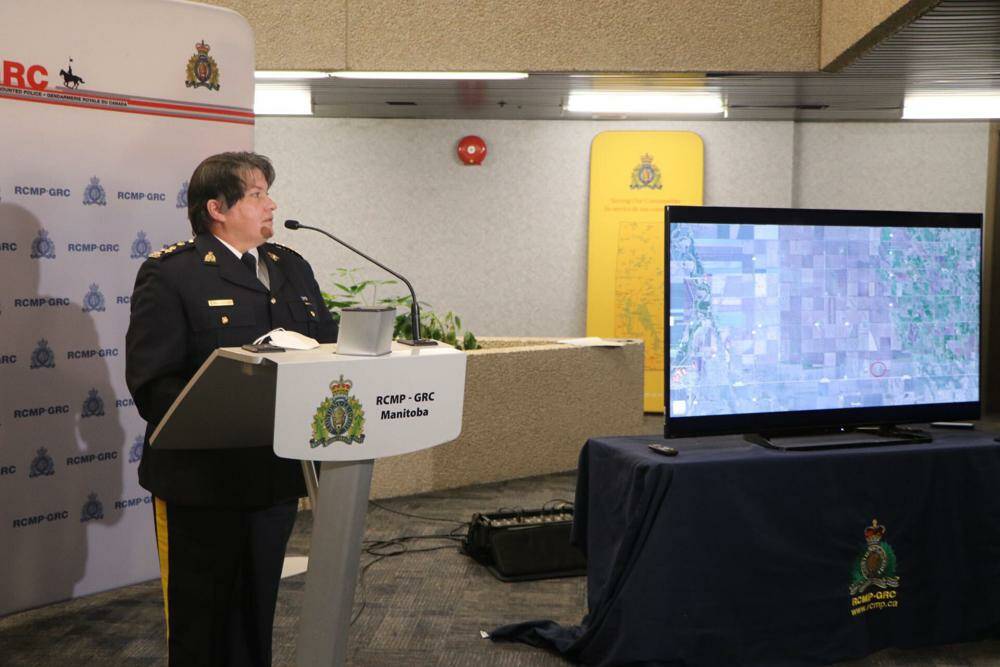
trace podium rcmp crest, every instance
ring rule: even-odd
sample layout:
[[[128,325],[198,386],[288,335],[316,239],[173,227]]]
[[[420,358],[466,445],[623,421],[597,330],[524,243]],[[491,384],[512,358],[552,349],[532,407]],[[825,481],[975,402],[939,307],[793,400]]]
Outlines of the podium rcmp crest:
[[[335,442],[341,442],[346,444],[363,443],[365,438],[364,429],[364,412],[360,402],[349,393],[353,383],[341,374],[339,380],[330,384],[331,397],[326,398],[320,405],[314,418],[312,429],[313,436],[310,440],[310,447],[327,446]]]

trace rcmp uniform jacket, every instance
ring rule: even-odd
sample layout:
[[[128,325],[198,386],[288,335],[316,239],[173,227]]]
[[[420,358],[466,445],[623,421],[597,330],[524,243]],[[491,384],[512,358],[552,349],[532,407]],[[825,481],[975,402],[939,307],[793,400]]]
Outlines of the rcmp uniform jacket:
[[[157,497],[176,504],[224,507],[264,507],[305,495],[300,462],[276,457],[270,447],[227,449],[157,450],[149,445],[150,435],[193,374],[217,347],[246,345],[276,327],[305,334],[323,343],[336,341],[337,326],[326,308],[309,264],[294,251],[268,242],[258,248],[259,258],[267,267],[270,291],[214,236],[206,233],[151,255],[139,269],[131,301],[131,317],[126,339],[126,382],[141,416],[148,422],[139,473],[139,483]],[[201,431],[190,436],[208,443],[227,428],[226,423],[206,423]]]

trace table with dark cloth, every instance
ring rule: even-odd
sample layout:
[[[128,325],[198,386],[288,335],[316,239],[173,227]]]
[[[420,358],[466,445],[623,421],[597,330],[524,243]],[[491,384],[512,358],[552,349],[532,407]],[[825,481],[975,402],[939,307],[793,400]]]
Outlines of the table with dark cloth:
[[[861,656],[886,647],[908,647],[972,640],[994,635],[1000,626],[1000,445],[982,431],[934,431],[934,443],[805,452],[776,451],[749,444],[737,436],[664,441],[654,437],[618,437],[588,440],[580,455],[573,541],[588,554],[588,613],[579,626],[561,626],[551,621],[532,621],[495,629],[491,639],[520,641],[554,650],[569,659],[595,665],[818,665]],[[680,454],[669,458],[648,449],[650,441],[673,445]]]

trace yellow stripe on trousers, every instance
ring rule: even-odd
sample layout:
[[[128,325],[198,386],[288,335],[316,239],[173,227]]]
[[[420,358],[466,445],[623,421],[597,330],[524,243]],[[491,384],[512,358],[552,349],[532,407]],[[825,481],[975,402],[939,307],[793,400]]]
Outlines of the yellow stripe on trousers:
[[[158,498],[154,498],[155,528],[160,569],[167,637],[169,642],[169,604],[168,591],[169,573],[167,507],[165,502]]]

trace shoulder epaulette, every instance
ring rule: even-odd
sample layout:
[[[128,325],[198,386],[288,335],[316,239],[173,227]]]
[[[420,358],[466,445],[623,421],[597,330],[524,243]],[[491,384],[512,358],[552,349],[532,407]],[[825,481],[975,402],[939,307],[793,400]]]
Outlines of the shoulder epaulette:
[[[289,253],[303,259],[301,255],[296,251],[292,249],[277,243],[272,242],[268,242],[267,246],[268,245],[272,246],[281,250],[287,251]]]
[[[194,239],[190,239],[186,241],[181,241],[165,246],[160,250],[149,254],[148,258],[157,259],[165,258],[183,250],[195,249]]]

